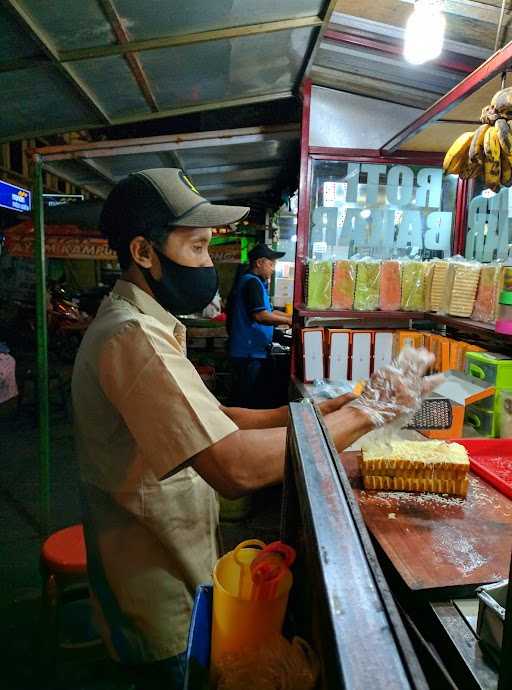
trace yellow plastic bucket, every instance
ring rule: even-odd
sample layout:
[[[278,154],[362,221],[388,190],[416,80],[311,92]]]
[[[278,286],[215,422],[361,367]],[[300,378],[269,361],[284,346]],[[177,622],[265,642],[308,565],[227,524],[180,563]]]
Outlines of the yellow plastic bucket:
[[[265,641],[272,635],[281,632],[293,578],[291,572],[286,573],[278,585],[275,598],[270,600],[251,600],[252,582],[249,565],[266,545],[261,540],[248,540],[238,545],[235,550],[228,553],[217,561],[213,574],[213,601],[211,659],[213,669],[224,654],[236,652],[246,648],[253,648]]]

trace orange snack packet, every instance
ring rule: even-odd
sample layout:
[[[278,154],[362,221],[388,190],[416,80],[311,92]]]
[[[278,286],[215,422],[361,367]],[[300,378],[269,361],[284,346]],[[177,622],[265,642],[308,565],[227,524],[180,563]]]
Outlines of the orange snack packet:
[[[396,311],[400,309],[401,301],[401,284],[400,263],[395,260],[387,260],[382,262],[381,267],[381,276],[380,297],[379,308],[384,311]]]

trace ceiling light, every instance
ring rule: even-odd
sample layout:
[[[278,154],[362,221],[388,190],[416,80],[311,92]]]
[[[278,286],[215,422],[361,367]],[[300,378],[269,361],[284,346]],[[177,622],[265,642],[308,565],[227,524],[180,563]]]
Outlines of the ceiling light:
[[[371,214],[371,210],[369,209],[363,209],[360,213],[361,218],[366,219],[370,218]]]
[[[404,50],[404,57],[411,64],[419,65],[437,58],[442,52],[446,22],[443,12],[443,0],[416,0],[413,12],[406,23]]]

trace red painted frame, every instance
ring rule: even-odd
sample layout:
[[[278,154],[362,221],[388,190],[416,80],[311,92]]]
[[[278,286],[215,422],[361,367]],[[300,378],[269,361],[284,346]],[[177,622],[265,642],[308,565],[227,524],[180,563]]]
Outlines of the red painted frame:
[[[387,42],[332,29],[329,29],[324,33],[323,40],[331,41],[335,43],[347,45],[353,45],[380,52],[402,57],[403,53],[403,42],[397,43],[393,43]],[[451,71],[461,72],[467,74],[471,73],[475,68],[475,64],[471,65],[468,63],[454,57],[447,57],[443,55],[440,59],[434,60],[432,64]]]

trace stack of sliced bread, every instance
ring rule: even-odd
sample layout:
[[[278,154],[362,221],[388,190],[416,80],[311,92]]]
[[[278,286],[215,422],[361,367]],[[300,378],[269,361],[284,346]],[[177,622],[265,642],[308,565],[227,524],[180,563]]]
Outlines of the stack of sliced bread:
[[[360,466],[365,489],[369,490],[443,493],[466,497],[468,486],[468,477],[470,466],[467,450],[459,444],[435,440],[425,441],[410,441],[395,440],[387,442],[376,442],[362,448]]]

